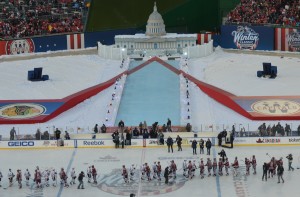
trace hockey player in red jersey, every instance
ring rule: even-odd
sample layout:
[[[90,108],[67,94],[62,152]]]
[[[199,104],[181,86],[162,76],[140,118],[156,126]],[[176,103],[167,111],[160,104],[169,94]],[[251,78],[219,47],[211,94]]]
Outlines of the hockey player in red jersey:
[[[36,169],[35,171],[34,178],[36,185],[37,188],[40,188],[41,186],[41,179],[42,175],[39,169]]]
[[[246,175],[250,175],[250,171],[251,163],[249,159],[247,158],[245,158],[246,174]]]
[[[69,187],[67,180],[68,177],[65,171],[64,172],[64,168],[61,168],[61,170],[59,174],[60,175],[61,183],[64,184],[64,187]]]
[[[223,163],[222,158],[219,158],[218,166],[219,168],[219,176],[222,176],[223,174],[223,167],[224,167]]]
[[[213,168],[213,176],[216,176],[217,165],[217,161],[215,157],[212,164]]]
[[[122,167],[122,175],[125,182],[125,183],[129,183],[128,176],[128,172],[124,164]]]
[[[204,165],[207,166],[208,173],[208,177],[211,176],[212,163],[210,158],[207,158],[207,163]]]
[[[175,162],[174,161],[173,159],[171,162],[171,170],[173,177],[173,179],[176,179],[176,175],[177,167]]]
[[[22,174],[21,170],[18,169],[17,172],[16,180],[17,180],[19,188],[20,190],[22,187]]]
[[[151,181],[151,170],[147,163],[145,163],[145,170],[148,181]]]
[[[93,164],[92,167],[92,175],[94,183],[95,184],[97,184],[97,171],[95,167],[94,166]]]
[[[159,181],[161,181],[161,174],[162,168],[160,163],[158,160],[157,165],[157,169],[156,167],[157,172],[157,176]]]
[[[199,165],[200,171],[200,175],[202,180],[204,177],[204,168],[205,166],[202,158]]]
[[[254,176],[256,173],[256,168],[257,164],[256,159],[254,154],[252,157],[252,158],[251,162],[254,173],[253,171]]]
[[[230,165],[227,157],[225,160],[224,167],[225,165],[226,176],[230,175],[229,174],[228,170],[230,167]]]
[[[236,156],[234,162],[232,165],[232,166],[234,170],[234,176],[237,176],[237,171],[239,167],[238,159]]]
[[[269,168],[269,173],[268,177],[269,179],[271,175],[273,177],[275,169],[275,161],[273,160],[275,160],[274,156],[268,164]]]

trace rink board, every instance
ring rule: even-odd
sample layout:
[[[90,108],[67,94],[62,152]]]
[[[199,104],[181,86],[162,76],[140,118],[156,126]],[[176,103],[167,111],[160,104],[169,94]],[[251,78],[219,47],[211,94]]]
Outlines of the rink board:
[[[24,150],[31,149],[44,149],[67,148],[112,148],[116,146],[113,141],[109,139],[97,139],[93,140],[85,139],[79,139],[77,140],[64,140],[63,146],[55,140],[32,140],[0,141],[0,149],[20,149]],[[300,137],[237,137],[234,141],[234,146],[295,146],[300,145]],[[158,139],[131,139],[131,145],[126,145],[125,148],[143,148],[141,147],[159,148],[166,147],[166,139],[163,145],[159,144]],[[203,139],[205,143],[208,138],[195,138],[187,137],[189,138],[182,138],[182,146],[187,147],[191,147],[192,143],[194,139],[198,142],[197,146],[199,146],[200,139]],[[213,146],[217,145],[217,138],[210,138]],[[178,144],[174,143],[174,148]]]

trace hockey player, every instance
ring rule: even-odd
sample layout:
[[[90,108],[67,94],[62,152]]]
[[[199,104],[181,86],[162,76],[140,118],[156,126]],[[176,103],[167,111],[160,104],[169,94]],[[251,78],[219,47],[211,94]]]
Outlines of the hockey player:
[[[53,186],[56,187],[57,185],[57,173],[55,169],[52,169],[51,173],[51,177],[53,182]]]
[[[135,172],[136,169],[134,164],[132,164],[129,171],[130,171],[130,180],[133,181],[134,179],[133,180]]]
[[[203,160],[201,157],[201,161],[199,166],[200,170],[200,175],[202,180],[204,177],[204,166],[205,166],[203,162]]]
[[[70,185],[77,184],[75,183],[76,177],[76,175],[75,168],[72,168],[71,172],[71,176],[72,180],[71,179]]]
[[[251,163],[253,168],[254,173],[253,171],[254,176],[256,173],[256,168],[257,164],[256,159],[254,154],[252,157]]]
[[[140,167],[141,175],[141,180],[144,180],[145,178],[146,171],[145,168],[145,164],[142,164],[141,169]]]
[[[226,157],[224,165],[225,166],[226,176],[230,175],[229,174],[228,170],[230,167],[229,162],[227,157]]]
[[[41,173],[39,169],[36,169],[35,172],[34,176],[34,180],[36,184],[37,189],[38,188],[41,188],[42,187],[41,184],[41,177],[42,177]]]
[[[188,166],[188,177],[186,177],[192,179],[194,176],[195,169],[191,161],[189,161]]]
[[[173,175],[173,178],[176,179],[176,175],[177,167],[173,159],[171,162],[171,171]]]
[[[271,175],[273,177],[275,169],[275,162],[273,158],[275,157],[273,157],[269,163],[268,165],[269,167],[269,173],[268,177],[269,179]]]
[[[95,184],[97,184],[97,171],[95,167],[94,166],[93,164],[92,167],[92,175],[94,183]]]
[[[128,176],[128,172],[124,164],[122,167],[122,175],[125,182],[125,183],[129,183]]]
[[[1,181],[3,177],[1,170],[0,173],[0,187],[2,187],[1,182]]]
[[[217,161],[215,157],[213,160],[213,165],[212,163],[213,169],[213,176],[216,176],[217,165]]]
[[[92,175],[92,168],[90,165],[87,170],[88,182],[89,183],[91,183]]]
[[[239,167],[238,159],[236,156],[234,162],[232,165],[234,172],[234,174],[232,175],[237,176],[238,172],[237,174],[237,171]]]
[[[49,187],[49,180],[50,172],[47,168],[43,173],[44,174],[42,174],[45,180],[45,186],[48,187]]]
[[[20,169],[18,169],[17,172],[16,180],[17,180],[19,188],[20,190],[22,187],[22,173]]]
[[[156,179],[157,177],[157,165],[155,161],[153,165],[152,165],[153,179]]]
[[[251,163],[249,159],[247,158],[245,158],[246,174],[246,175],[250,175],[250,171]]]
[[[147,163],[145,163],[145,170],[148,181],[151,181],[151,170]]]
[[[69,187],[67,180],[68,177],[65,171],[64,172],[64,168],[61,168],[61,170],[59,174],[60,175],[61,183],[62,184],[64,184],[64,187]]]
[[[207,163],[204,165],[207,166],[208,173],[208,177],[211,176],[212,163],[210,158],[207,158]]]
[[[186,177],[187,177],[187,174],[188,168],[186,160],[185,161],[184,159],[182,168],[183,170],[183,176]]]
[[[223,169],[224,165],[222,159],[223,158],[219,158],[218,166],[219,168],[219,174],[218,172],[219,176],[221,176],[223,175]]]
[[[8,174],[9,184],[10,188],[13,184],[13,180],[14,176],[15,176],[11,170],[10,168]]]
[[[29,186],[29,182],[31,175],[28,169],[26,169],[25,173],[24,171],[24,175],[26,182],[26,186]]]
[[[156,169],[157,171],[157,176],[159,181],[161,181],[161,174],[162,168],[160,162],[158,161]]]

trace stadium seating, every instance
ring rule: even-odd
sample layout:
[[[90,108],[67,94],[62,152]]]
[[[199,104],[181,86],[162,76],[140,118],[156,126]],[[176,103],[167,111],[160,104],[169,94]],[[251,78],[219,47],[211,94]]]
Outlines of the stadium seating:
[[[299,27],[300,25],[299,2],[299,0],[280,0],[282,1],[274,0],[267,0],[269,1],[261,0],[241,0],[241,3],[233,10],[228,14],[228,18],[227,22],[232,23],[240,23],[263,24],[276,24]]]
[[[1,11],[0,16],[0,38],[5,39],[28,37],[37,35],[56,34],[60,33],[79,32],[83,32],[83,27],[82,16],[85,12],[87,8],[84,4],[84,0],[34,0],[10,1],[0,1],[0,8]]]

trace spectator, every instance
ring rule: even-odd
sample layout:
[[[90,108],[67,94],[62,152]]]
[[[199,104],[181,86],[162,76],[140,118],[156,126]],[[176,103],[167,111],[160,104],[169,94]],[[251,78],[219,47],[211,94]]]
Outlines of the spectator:
[[[44,140],[50,140],[49,136],[49,132],[47,131],[45,131],[43,135]]]
[[[132,135],[130,130],[127,130],[126,135],[126,145],[131,145],[131,139]]]
[[[41,140],[41,134],[40,129],[37,129],[36,134],[35,133],[36,140]]]
[[[168,117],[167,124],[167,131],[172,132],[171,126],[173,125],[171,125],[171,121]]]
[[[13,127],[10,132],[10,140],[14,140],[15,136],[16,136],[16,132],[14,127]]]
[[[98,132],[98,124],[95,124],[94,129],[94,133],[97,134]]]
[[[101,133],[106,133],[107,128],[105,124],[104,123],[101,127]]]
[[[60,136],[61,132],[57,127],[55,131],[56,140],[60,139]]]
[[[286,136],[290,136],[291,134],[291,130],[290,125],[286,124],[285,128]]]
[[[133,136],[138,137],[139,135],[139,131],[136,126],[133,131]],[[141,133],[142,133],[142,132],[141,131]]]
[[[177,137],[175,141],[177,142],[178,150],[178,151],[182,151],[182,145],[181,147],[182,143],[182,139],[178,134]]]
[[[66,130],[65,133],[65,138],[66,140],[70,140],[70,136],[68,132]]]
[[[298,136],[300,136],[300,124],[297,129]]]
[[[189,132],[193,131],[192,130],[192,127],[190,123],[187,123],[186,127],[186,131]]]

